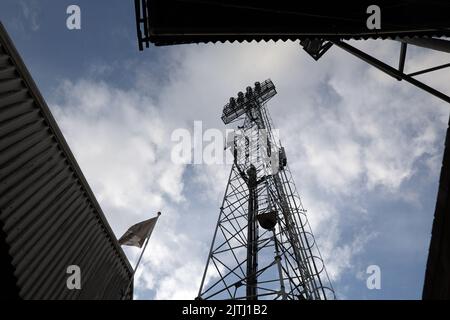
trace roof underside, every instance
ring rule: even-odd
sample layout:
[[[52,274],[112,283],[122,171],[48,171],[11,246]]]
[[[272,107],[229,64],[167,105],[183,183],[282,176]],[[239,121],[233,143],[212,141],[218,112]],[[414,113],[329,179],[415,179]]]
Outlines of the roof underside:
[[[272,1],[250,0],[135,0],[137,29],[140,45],[146,45],[150,42],[159,45],[236,41],[266,41],[316,39],[392,39],[406,37],[440,37],[450,35],[450,20],[447,15],[450,10],[450,2],[446,0],[425,1],[405,0],[400,1],[384,0],[375,1],[381,10],[381,30],[368,30],[366,22],[369,16],[366,9],[375,2],[371,0],[347,1],[302,1],[282,0]]]
[[[8,259],[13,275],[3,275],[2,279],[15,277],[18,297],[25,299],[120,299],[131,278],[132,269],[78,165],[54,119],[49,109],[3,27],[0,22],[0,217],[2,252],[8,252]],[[70,264],[80,266],[81,276],[81,290],[68,290],[66,283],[68,277],[67,268]],[[132,298],[132,287],[126,296]]]

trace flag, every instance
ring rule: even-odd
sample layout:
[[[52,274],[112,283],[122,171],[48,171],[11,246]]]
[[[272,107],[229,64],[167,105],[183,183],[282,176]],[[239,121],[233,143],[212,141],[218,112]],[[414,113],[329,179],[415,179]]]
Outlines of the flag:
[[[146,238],[150,236],[153,230],[159,216],[161,212],[158,212],[158,216],[141,222],[134,225],[129,228],[122,237],[118,241],[120,245],[136,246],[141,248]]]

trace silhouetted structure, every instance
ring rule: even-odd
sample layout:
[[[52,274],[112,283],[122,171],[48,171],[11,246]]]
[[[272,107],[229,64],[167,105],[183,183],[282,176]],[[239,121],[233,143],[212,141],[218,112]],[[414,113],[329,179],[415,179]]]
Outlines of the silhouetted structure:
[[[0,211],[1,297],[11,299],[120,299],[131,278],[132,269],[117,241],[104,215],[55,121],[49,109],[2,25],[0,23]],[[66,269],[73,264],[80,267],[81,289],[68,289],[67,280],[71,274]],[[132,298],[132,287],[126,294],[128,300]]]
[[[272,128],[272,122],[265,103],[276,94],[275,86],[269,79],[262,83],[257,82],[254,87],[247,87],[246,93],[239,92],[237,98],[231,98],[229,103],[224,107],[222,118],[225,124],[234,123],[239,124],[234,136],[228,140],[234,160],[231,170],[206,266],[200,287],[198,299],[244,299],[248,300],[267,299],[278,299],[289,300],[306,299],[310,300],[334,298],[334,293],[300,199],[288,166],[285,152]]]
[[[442,165],[437,198],[432,230],[432,239],[430,244],[423,291],[423,299],[450,299],[450,129],[447,129],[447,133],[445,143],[445,147]]]
[[[390,0],[329,1],[251,0],[135,0],[137,32],[139,46],[141,50],[151,42],[157,45],[234,41],[303,40],[393,39],[398,37],[437,36],[450,35],[450,22],[448,18],[450,7],[448,0],[423,1],[411,0],[394,1]],[[366,9],[374,3],[381,8],[381,29],[369,29],[366,23],[369,16]]]

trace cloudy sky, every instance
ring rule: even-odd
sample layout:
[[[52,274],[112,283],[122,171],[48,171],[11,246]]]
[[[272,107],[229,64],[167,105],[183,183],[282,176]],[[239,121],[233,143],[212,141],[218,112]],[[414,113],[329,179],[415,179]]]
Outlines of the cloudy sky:
[[[268,106],[287,153],[288,161],[339,299],[419,299],[421,295],[449,106],[406,83],[396,81],[337,48],[333,48],[317,63],[294,42],[199,45],[185,45],[170,47],[152,47],[140,53],[137,48],[133,1],[113,0],[91,1],[1,0],[0,17],[47,101],[117,237],[121,236],[131,224],[153,217],[159,209],[163,213],[154,232],[136,280],[135,299],[193,299],[197,294],[230,168],[226,165],[176,165],[171,162],[171,134],[177,127],[193,131],[195,121],[202,121],[203,129],[214,128],[226,130],[220,119],[222,108],[229,97],[255,82],[271,78],[278,92]],[[448,62],[447,55],[409,47],[405,72],[410,72]],[[394,65],[397,64],[399,44],[392,41],[363,41],[351,43]],[[81,7],[82,30],[71,31],[66,28],[66,9],[72,3]],[[423,81],[448,92],[449,77],[445,70],[419,77]],[[366,268],[377,264],[381,269],[381,290],[368,290]],[[139,250],[124,248],[133,266]]]

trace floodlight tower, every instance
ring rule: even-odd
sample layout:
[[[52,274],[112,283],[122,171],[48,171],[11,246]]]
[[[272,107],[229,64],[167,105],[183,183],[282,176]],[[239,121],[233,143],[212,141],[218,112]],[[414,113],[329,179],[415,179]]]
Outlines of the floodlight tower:
[[[306,211],[303,207],[288,166],[285,152],[272,126],[272,121],[265,104],[277,93],[271,80],[267,80],[262,83],[256,82],[254,87],[247,87],[246,93],[239,92],[236,99],[232,97],[223,110],[222,120],[225,124],[239,123],[228,143],[234,158],[219,216],[197,299],[244,299],[248,300],[269,299],[292,300],[301,299],[314,300],[335,298],[334,292],[306,216]]]

